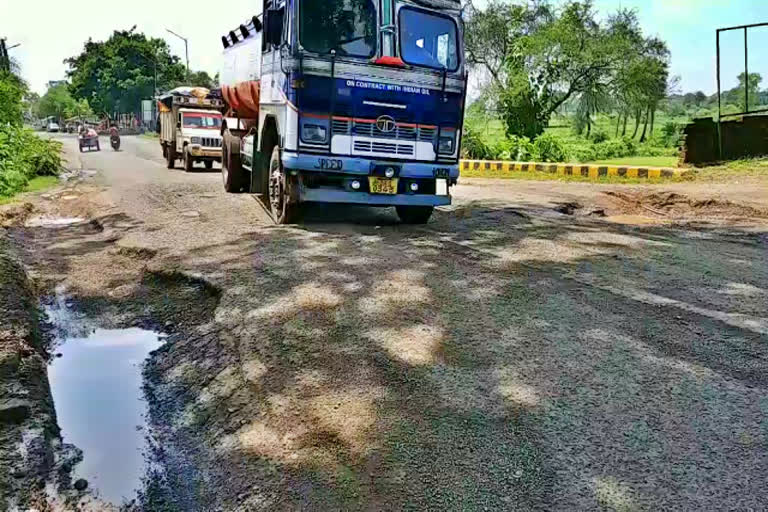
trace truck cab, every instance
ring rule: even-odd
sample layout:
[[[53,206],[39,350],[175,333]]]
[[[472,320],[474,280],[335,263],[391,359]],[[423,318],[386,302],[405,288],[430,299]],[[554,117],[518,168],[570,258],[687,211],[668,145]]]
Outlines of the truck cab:
[[[221,139],[220,135],[222,116],[220,112],[213,110],[206,110],[182,108],[178,110],[177,121],[176,147],[184,162],[193,165],[197,162],[203,162],[207,168],[211,168],[214,162],[221,162]]]
[[[199,97],[186,94],[188,88],[178,88],[158,100],[160,143],[169,168],[173,168],[177,159],[182,159],[186,171],[192,171],[196,163],[203,163],[207,169],[212,168],[214,162],[221,162],[222,154],[222,143],[221,130],[222,124],[221,99],[207,97],[208,90],[200,90]]]
[[[260,11],[249,21],[223,37],[224,58],[222,95],[230,110],[223,122],[224,144],[223,174],[226,188],[231,191],[238,187],[266,195],[275,221],[287,223],[301,203],[314,202],[395,206],[402,221],[410,223],[427,222],[435,206],[451,204],[450,190],[459,177],[458,164],[466,89],[460,2],[452,0],[334,0],[319,2],[312,0],[263,0]]]

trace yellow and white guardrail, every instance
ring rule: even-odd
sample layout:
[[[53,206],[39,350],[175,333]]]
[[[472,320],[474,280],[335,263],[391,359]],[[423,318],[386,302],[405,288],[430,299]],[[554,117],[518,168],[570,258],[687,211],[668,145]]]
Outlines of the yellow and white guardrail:
[[[567,176],[575,175],[595,179],[607,176],[613,176],[631,178],[672,178],[693,175],[693,171],[689,169],[684,169],[660,167],[647,167],[604,165],[598,165],[551,163],[519,162],[475,160],[460,160],[460,171],[480,171],[525,172],[533,171],[545,172]]]

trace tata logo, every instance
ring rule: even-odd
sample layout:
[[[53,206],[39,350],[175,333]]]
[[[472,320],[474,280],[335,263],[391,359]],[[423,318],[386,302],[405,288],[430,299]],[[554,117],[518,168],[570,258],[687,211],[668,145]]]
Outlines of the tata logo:
[[[379,131],[385,133],[389,133],[395,130],[396,126],[395,121],[392,117],[387,115],[384,115],[377,118],[376,122],[376,126]]]

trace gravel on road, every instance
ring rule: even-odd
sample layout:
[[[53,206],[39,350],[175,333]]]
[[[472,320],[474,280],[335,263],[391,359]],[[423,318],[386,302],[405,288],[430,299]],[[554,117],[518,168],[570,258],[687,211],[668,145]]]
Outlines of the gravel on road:
[[[768,198],[738,202],[738,189],[664,188],[470,180],[456,189],[455,205],[440,210],[426,227],[403,226],[388,209],[311,207],[300,225],[276,227],[254,196],[224,194],[218,173],[166,170],[154,142],[126,136],[123,151],[82,155],[81,168],[99,171],[70,187],[75,199],[39,199],[38,212],[89,219],[76,225],[12,227],[11,234],[43,289],[64,284],[81,310],[103,325],[143,325],[169,334],[168,342],[148,359],[145,374],[157,466],[139,500],[147,510],[556,510],[761,509],[768,500],[768,376],[768,233],[763,212]]]

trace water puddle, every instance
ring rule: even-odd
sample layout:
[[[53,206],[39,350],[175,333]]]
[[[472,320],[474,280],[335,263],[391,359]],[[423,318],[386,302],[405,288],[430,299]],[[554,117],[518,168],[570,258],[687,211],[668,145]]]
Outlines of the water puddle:
[[[142,389],[142,366],[150,352],[160,347],[162,340],[158,334],[138,328],[118,329],[83,328],[78,319],[62,302],[59,295],[55,304],[47,309],[49,319],[59,336],[48,374],[58,421],[64,442],[73,444],[83,451],[83,460],[74,469],[73,480],[84,478],[97,497],[115,504],[121,504],[134,498],[146,471],[146,422],[147,408]],[[81,325],[79,329],[72,329],[72,323]]]

